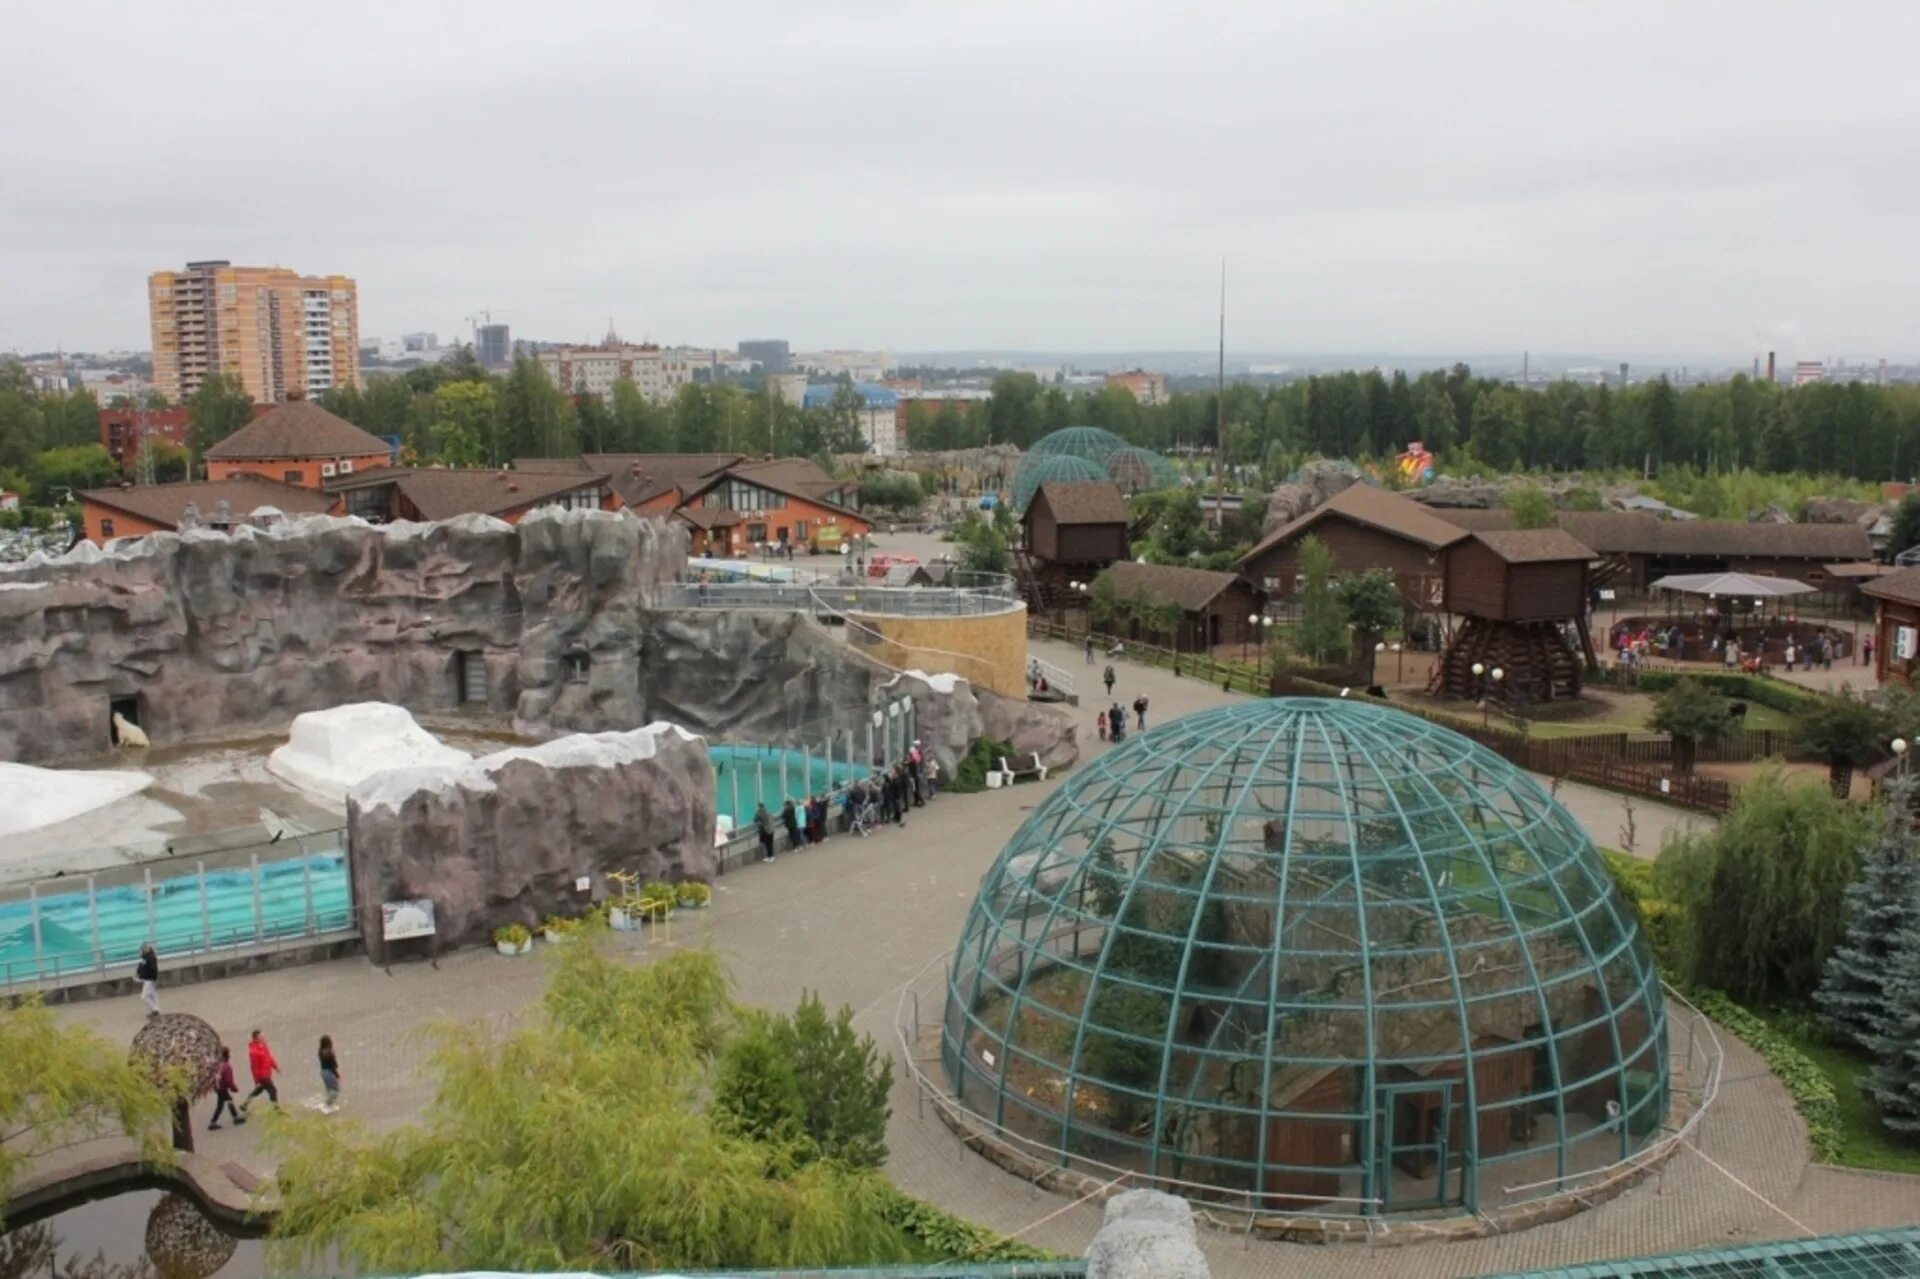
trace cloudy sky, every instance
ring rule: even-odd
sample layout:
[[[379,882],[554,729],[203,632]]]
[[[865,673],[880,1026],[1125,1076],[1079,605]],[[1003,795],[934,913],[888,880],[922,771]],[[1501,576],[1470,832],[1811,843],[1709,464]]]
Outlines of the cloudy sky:
[[[483,306],[527,337],[597,338],[612,317],[625,337],[718,344],[781,335],[804,347],[1079,349],[1211,347],[1220,256],[1230,263],[1230,347],[1245,351],[1705,353],[1920,358],[1920,3],[1877,3],[1244,3],[636,3],[85,3],[9,6],[0,75],[0,348],[147,346],[144,275],[208,256],[356,276],[365,335],[458,331]]]

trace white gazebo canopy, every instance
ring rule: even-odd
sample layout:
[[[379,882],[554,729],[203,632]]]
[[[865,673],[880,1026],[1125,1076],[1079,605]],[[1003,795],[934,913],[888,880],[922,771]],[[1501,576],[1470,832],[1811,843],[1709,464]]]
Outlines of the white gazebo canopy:
[[[1665,576],[1651,583],[1652,588],[1711,597],[1746,598],[1757,599],[1790,596],[1813,592],[1816,588],[1796,580],[1731,572]]]

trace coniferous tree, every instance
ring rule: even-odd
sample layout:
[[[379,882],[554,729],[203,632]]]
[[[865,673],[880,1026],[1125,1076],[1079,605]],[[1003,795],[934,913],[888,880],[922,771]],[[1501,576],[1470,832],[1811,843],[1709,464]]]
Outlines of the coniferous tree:
[[[1920,856],[1916,856],[1913,828],[1912,780],[1904,777],[1889,784],[1881,838],[1845,895],[1845,932],[1828,959],[1814,1001],[1822,1022],[1837,1039],[1867,1049],[1883,1036],[1889,1011],[1889,992],[1897,975],[1894,969],[1902,939],[1920,928]]]
[[[1878,1108],[1882,1124],[1892,1132],[1909,1137],[1920,1137],[1920,910],[1910,903],[1909,917],[1903,934],[1892,951],[1884,1012],[1880,1020],[1880,1032],[1871,1046],[1877,1061],[1864,1082],[1864,1091]]]

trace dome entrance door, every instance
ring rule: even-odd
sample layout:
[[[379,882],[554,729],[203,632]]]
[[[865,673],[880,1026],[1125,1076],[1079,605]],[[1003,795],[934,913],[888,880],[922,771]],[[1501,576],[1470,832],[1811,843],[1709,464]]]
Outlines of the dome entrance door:
[[[1384,1084],[1377,1089],[1374,1111],[1375,1151],[1371,1172],[1372,1196],[1378,1199],[1381,1212],[1458,1205],[1463,1200],[1463,1178],[1458,1176],[1464,1157],[1458,1080],[1430,1080]]]

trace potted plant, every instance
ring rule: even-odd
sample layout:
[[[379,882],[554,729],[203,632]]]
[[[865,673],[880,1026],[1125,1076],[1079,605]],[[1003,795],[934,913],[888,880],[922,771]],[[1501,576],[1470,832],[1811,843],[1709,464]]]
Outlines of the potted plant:
[[[542,931],[545,938],[550,944],[558,944],[570,940],[582,930],[582,920],[551,916],[543,922]]]
[[[663,881],[649,881],[640,890],[641,905],[640,912],[645,919],[657,921],[664,918],[671,913],[676,901],[676,891],[674,886]]]
[[[675,890],[675,901],[678,907],[688,909],[706,909],[711,903],[711,889],[707,884],[697,881],[689,880],[679,883]]]
[[[639,900],[628,895],[606,903],[606,919],[609,926],[615,931],[635,931],[639,925]]]
[[[532,950],[533,939],[528,929],[518,924],[510,924],[495,930],[492,934],[498,953],[507,956],[520,956],[528,953]]]

